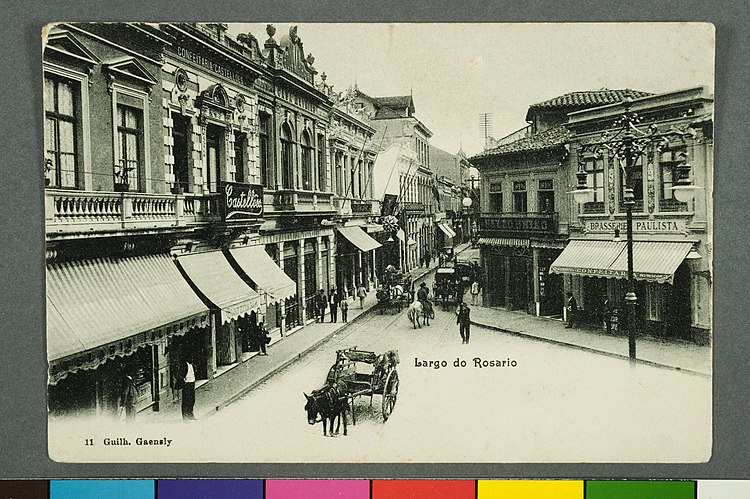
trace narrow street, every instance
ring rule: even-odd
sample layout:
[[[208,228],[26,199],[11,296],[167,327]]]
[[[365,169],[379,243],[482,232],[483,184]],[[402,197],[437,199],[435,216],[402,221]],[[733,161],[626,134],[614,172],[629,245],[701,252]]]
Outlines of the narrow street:
[[[222,454],[246,461],[350,461],[365,462],[402,461],[442,462],[465,461],[667,461],[678,455],[709,459],[710,439],[684,438],[704,434],[706,421],[710,421],[711,379],[643,365],[630,366],[627,361],[509,336],[482,328],[473,328],[470,345],[461,345],[453,313],[439,310],[431,325],[414,330],[403,313],[395,315],[372,314],[282,371],[232,405],[196,425],[203,431],[236,427],[239,422],[247,431],[217,433]],[[367,398],[359,398],[355,406],[357,424],[348,426],[348,437],[323,437],[321,424],[307,425],[303,393],[321,387],[338,349],[355,346],[378,353],[397,348],[401,359],[398,371],[401,382],[396,406],[390,419],[384,423],[380,411],[380,396],[375,395],[372,408]],[[476,360],[516,362],[516,367],[477,367]],[[445,361],[446,367],[417,367],[429,361]],[[456,360],[467,362],[464,368],[453,367]],[[653,414],[671,415],[654,419]]]

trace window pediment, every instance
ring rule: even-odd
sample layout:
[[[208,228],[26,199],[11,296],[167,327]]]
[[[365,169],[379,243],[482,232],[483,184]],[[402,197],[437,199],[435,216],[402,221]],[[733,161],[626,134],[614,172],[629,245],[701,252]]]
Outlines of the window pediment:
[[[124,57],[103,62],[106,73],[113,79],[123,79],[133,81],[145,86],[149,89],[158,83],[157,79],[138,61],[132,57]]]
[[[48,35],[44,49],[45,56],[50,56],[55,55],[85,63],[86,65],[93,66],[101,62],[94,53],[68,31],[63,29],[53,28]]]

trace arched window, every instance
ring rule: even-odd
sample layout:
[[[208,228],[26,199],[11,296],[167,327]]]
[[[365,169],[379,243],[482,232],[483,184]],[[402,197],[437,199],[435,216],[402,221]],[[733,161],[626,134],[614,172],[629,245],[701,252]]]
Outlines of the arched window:
[[[294,174],[294,143],[291,129],[289,125],[284,123],[281,128],[281,150],[282,172],[282,188],[287,189],[295,189]]]
[[[302,157],[302,189],[307,190],[313,190],[314,187],[313,182],[313,150],[309,133],[305,130],[302,135],[301,145]]]

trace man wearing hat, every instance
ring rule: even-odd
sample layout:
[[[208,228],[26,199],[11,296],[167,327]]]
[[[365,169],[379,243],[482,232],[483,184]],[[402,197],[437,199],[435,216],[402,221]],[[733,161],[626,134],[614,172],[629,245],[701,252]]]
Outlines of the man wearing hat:
[[[429,300],[429,290],[425,282],[421,282],[418,289],[417,294],[417,299],[422,305],[423,309],[425,312],[425,317],[426,322],[433,314],[432,306]],[[429,326],[429,321],[425,323]]]

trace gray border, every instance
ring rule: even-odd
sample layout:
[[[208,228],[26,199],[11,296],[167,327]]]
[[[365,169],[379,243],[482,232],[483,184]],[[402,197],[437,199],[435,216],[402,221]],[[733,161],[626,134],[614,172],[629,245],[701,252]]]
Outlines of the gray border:
[[[636,6],[616,0],[541,0],[508,4],[483,5],[478,1],[422,0],[418,3],[357,1],[335,2],[328,0],[313,2],[280,1],[273,5],[215,0],[207,7],[172,1],[154,5],[153,0],[132,0],[124,3],[42,0],[32,3],[8,2],[4,7],[0,41],[4,49],[1,91],[3,107],[1,151],[0,239],[3,251],[0,260],[0,282],[4,291],[0,312],[3,334],[0,368],[0,449],[0,478],[145,477],[252,477],[467,478],[687,478],[750,478],[749,383],[747,364],[750,348],[745,306],[749,294],[747,265],[742,251],[746,246],[742,191],[748,184],[748,83],[750,79],[750,15],[741,2],[729,0],[664,1]],[[712,21],[717,27],[716,127],[718,131],[715,180],[715,372],[713,457],[709,463],[696,465],[519,464],[327,465],[235,465],[227,464],[77,465],[54,463],[47,457],[44,316],[43,194],[37,167],[42,147],[41,110],[40,29],[46,22],[62,20],[123,21],[232,20],[240,21],[297,20],[327,22],[398,21],[402,22],[653,21]]]

